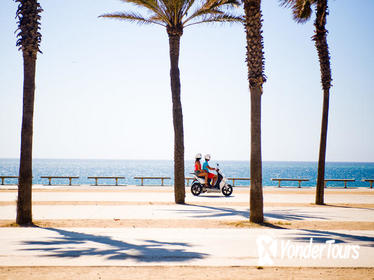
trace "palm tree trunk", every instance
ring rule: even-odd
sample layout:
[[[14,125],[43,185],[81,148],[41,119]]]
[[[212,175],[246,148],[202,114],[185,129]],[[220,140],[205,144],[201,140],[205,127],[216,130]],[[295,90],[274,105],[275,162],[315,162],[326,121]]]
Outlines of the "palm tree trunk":
[[[32,224],[32,154],[33,132],[33,121],[34,103],[35,81],[36,55],[29,55],[24,53],[23,57],[24,63],[24,74],[23,97],[23,113],[21,137],[21,152],[20,161],[17,208],[17,215],[16,222],[20,225],[28,225]]]
[[[320,64],[321,80],[323,91],[323,109],[322,118],[321,133],[318,168],[316,192],[316,204],[320,205],[324,204],[324,190],[325,168],[326,149],[327,141],[328,118],[329,106],[329,93],[332,79],[331,75],[330,58],[327,40],[326,19],[328,13],[327,0],[318,0],[317,5],[315,28],[315,35],[313,36],[318,54]]]
[[[318,172],[317,176],[316,197],[316,201],[315,203],[319,205],[323,205],[324,203],[324,189],[325,167],[325,160],[326,154],[327,136],[328,120],[329,102],[329,91],[325,92],[324,91],[323,106],[322,121],[321,130],[320,147],[319,151]]]
[[[247,58],[248,76],[251,98],[251,146],[250,169],[251,182],[250,195],[250,222],[260,223],[264,222],[263,209],[262,170],[261,141],[261,104],[262,86],[266,79],[263,73],[264,63],[263,47],[261,9],[261,0],[244,0],[245,22],[245,26],[247,45]]]
[[[261,143],[261,98],[262,92],[261,88],[255,87],[250,89],[251,97],[251,147],[250,170],[251,177],[250,200],[250,222],[261,223],[264,221],[263,210],[263,201],[262,178],[262,166]]]
[[[181,30],[168,30],[170,51],[170,56],[171,68],[170,72],[173,112],[174,140],[174,188],[175,202],[178,204],[185,204],[185,185],[184,162],[184,143],[183,120],[182,107],[180,95],[180,74],[178,64],[179,64],[179,60],[180,38],[182,34]]]

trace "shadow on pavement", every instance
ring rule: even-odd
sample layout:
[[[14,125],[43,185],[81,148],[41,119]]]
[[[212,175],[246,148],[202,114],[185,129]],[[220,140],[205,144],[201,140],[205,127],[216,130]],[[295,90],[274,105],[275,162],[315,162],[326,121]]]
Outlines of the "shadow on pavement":
[[[273,209],[275,210],[266,211],[264,214],[265,218],[269,218],[289,221],[296,220],[319,219],[322,220],[329,220],[328,218],[318,215],[312,215],[309,213],[304,213],[298,209]]]
[[[188,206],[192,209],[166,210],[169,211],[174,211],[182,213],[191,213],[193,218],[215,218],[230,217],[234,218],[241,217],[249,219],[249,209],[243,210],[238,210],[233,208],[225,207],[218,207],[202,205],[194,204],[186,204],[183,206]],[[273,209],[275,210],[266,211],[265,209],[264,216],[265,219],[269,218],[289,221],[296,220],[318,219],[327,220],[327,218],[320,216],[315,216],[308,213],[300,213],[300,209],[285,209],[287,210],[279,209]]]
[[[237,216],[241,216],[247,218],[249,218],[249,209],[247,210],[243,210],[243,211],[227,207],[219,207],[209,206],[194,204],[185,204],[184,206],[192,207],[190,209],[186,209],[172,210],[170,211],[174,211],[182,213],[192,213],[194,218],[208,218]]]
[[[84,233],[53,228],[39,228],[54,232],[60,236],[52,237],[47,241],[25,241],[23,245],[34,246],[22,250],[49,252],[48,257],[73,258],[78,258],[82,256],[100,256],[105,257],[109,260],[121,260],[132,259],[139,262],[174,262],[187,261],[195,259],[202,259],[208,255],[196,252],[186,251],[190,244],[182,242],[162,242],[154,240],[142,240],[140,245],[126,242],[120,240],[116,240],[109,236],[97,235]]]
[[[318,205],[321,207],[331,207],[340,208],[357,209],[361,209],[365,210],[374,211],[374,208],[369,208],[360,206],[356,206],[342,205],[329,204],[325,204],[323,205]]]
[[[369,236],[360,235],[344,233],[333,231],[309,230],[303,229],[301,233],[290,233],[290,235],[295,235],[291,239],[298,242],[309,242],[310,238],[313,238],[313,243],[325,243],[329,240],[335,240],[334,244],[344,243],[348,243],[355,245],[370,247],[374,247],[374,238]]]

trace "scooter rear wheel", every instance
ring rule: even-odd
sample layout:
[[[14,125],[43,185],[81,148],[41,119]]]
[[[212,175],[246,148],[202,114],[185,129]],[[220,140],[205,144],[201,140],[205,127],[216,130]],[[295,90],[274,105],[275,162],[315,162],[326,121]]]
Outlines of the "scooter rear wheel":
[[[226,197],[231,195],[233,191],[233,190],[232,186],[228,184],[228,185],[223,186],[222,191],[223,195],[226,196]]]
[[[191,192],[194,196],[198,196],[202,191],[202,186],[198,183],[194,183],[191,187]]]

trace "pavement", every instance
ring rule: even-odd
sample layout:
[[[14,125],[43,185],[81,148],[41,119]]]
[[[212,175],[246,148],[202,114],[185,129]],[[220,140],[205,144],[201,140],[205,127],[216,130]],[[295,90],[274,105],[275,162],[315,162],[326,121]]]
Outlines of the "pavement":
[[[196,198],[186,189],[186,205],[173,204],[174,198],[172,187],[141,187],[137,186],[115,187],[93,187],[89,186],[69,187],[56,187],[34,186],[33,195],[33,220],[38,221],[76,220],[83,222],[90,220],[102,220],[104,226],[86,227],[57,227],[53,226],[21,228],[17,227],[0,227],[0,266],[177,266],[269,266],[314,267],[374,267],[374,191],[369,189],[342,189],[326,190],[325,199],[330,206],[313,206],[315,189],[264,188],[264,212],[266,220],[281,226],[265,227],[236,227],[234,223],[247,222],[249,215],[249,188],[235,188],[232,197],[225,197],[221,194],[203,194]],[[2,187],[0,191],[0,221],[12,223],[15,218],[17,193],[11,186],[6,189]],[[329,229],[318,229],[319,223],[336,223],[336,222],[356,224],[364,222],[373,227],[365,230]],[[137,226],[109,227],[104,221],[123,220],[138,221]],[[282,224],[293,223],[299,221],[309,222],[317,226],[313,229],[309,227],[297,229],[282,228]],[[231,227],[216,227],[211,225],[212,220],[229,223],[234,222]],[[170,226],[142,226],[142,223],[150,220],[155,224],[167,221]],[[188,225],[194,221],[202,222],[199,227]]]

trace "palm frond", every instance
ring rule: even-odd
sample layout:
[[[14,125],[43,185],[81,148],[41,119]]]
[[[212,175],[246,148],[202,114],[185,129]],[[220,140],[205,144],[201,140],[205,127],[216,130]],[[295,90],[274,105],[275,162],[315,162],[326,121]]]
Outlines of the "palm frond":
[[[310,0],[303,0],[305,1],[299,0],[297,6],[297,10],[296,8],[293,12],[293,16],[294,20],[298,23],[304,23],[308,21],[311,17],[312,13],[312,9],[311,6],[312,4]]]
[[[181,18],[185,18],[183,17],[187,16],[188,13],[190,9],[193,5],[195,2],[195,0],[187,0],[189,1],[185,1],[185,3],[181,17]]]
[[[244,23],[245,20],[243,16],[242,16],[224,14],[222,15],[213,15],[205,17],[198,21],[190,23],[191,24],[186,24],[185,27],[198,24],[205,23]]]
[[[186,23],[191,20],[195,18],[201,17],[209,15],[213,15],[213,14],[217,15],[220,14],[224,14],[224,12],[218,9],[202,9],[204,10],[199,10],[195,11],[192,15],[185,20],[184,23]]]
[[[282,6],[286,8],[294,7],[293,6],[296,1],[297,0],[279,0],[280,7],[281,6]]]
[[[228,7],[233,8],[231,7],[236,7],[240,6],[241,2],[236,0],[208,0],[203,4],[202,8],[205,9],[214,9],[220,7]]]
[[[169,19],[165,13],[165,8],[164,10],[162,6],[160,6],[160,1],[156,0],[120,0],[125,3],[129,3],[134,5],[138,7],[144,8],[147,10],[152,12],[156,14],[166,22],[170,21],[169,20]]]
[[[156,14],[149,17],[150,22],[151,21],[158,22],[161,24],[161,22],[163,26],[166,26],[166,24],[164,24],[163,19],[157,15]]]
[[[239,6],[240,4],[241,3],[236,0],[206,0],[208,1],[204,2],[202,6],[197,8],[183,23],[184,24],[186,24],[192,20],[196,19],[198,23],[206,21],[205,20],[207,15],[222,15],[226,14],[226,11],[222,10],[225,8],[229,9],[233,7]]]
[[[159,0],[158,3],[161,8],[164,12],[166,16],[168,19],[169,25],[171,25],[175,24],[175,15],[174,11],[175,9],[174,5],[175,6],[172,0]]]
[[[176,27],[180,28],[187,24],[190,25],[207,22],[235,22],[243,20],[240,16],[231,14],[231,9],[235,6],[239,6],[240,4],[239,0],[167,0],[121,0],[122,2],[131,4],[144,9],[152,13],[148,16],[144,16],[138,13],[132,12],[120,12],[101,15],[100,17],[117,19],[144,24],[155,23],[163,26]],[[189,11],[193,9],[191,13]]]
[[[312,5],[316,4],[318,0],[279,0],[281,6],[291,9],[293,14],[293,19],[298,23],[304,23],[308,21],[311,17],[312,13]]]
[[[127,13],[119,12],[118,13],[106,14],[100,15],[99,17],[107,18],[111,18],[128,21],[131,22],[135,22],[139,24],[157,24],[163,26],[165,26],[159,18],[156,20],[155,16],[150,18],[146,18],[139,14],[132,12]]]
[[[188,8],[189,2],[192,0],[159,0],[160,4],[161,2],[168,16],[168,17],[173,24],[174,25],[180,24],[182,21],[183,16],[186,9],[187,6]]]

